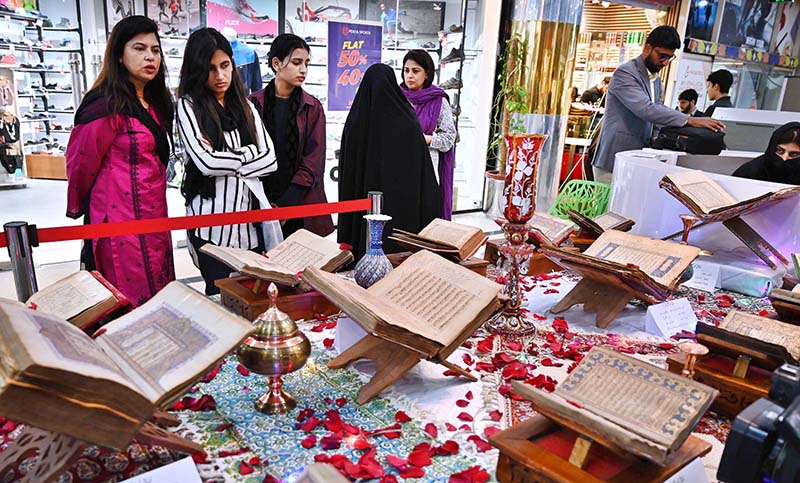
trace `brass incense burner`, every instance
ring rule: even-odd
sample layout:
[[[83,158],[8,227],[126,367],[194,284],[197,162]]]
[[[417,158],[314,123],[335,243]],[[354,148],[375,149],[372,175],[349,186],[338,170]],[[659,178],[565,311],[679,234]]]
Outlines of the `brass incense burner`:
[[[268,414],[286,413],[297,405],[293,397],[283,391],[281,376],[297,370],[304,366],[311,352],[311,346],[306,336],[298,330],[297,325],[288,315],[277,308],[276,301],[279,289],[271,282],[268,291],[271,302],[270,307],[254,321],[257,330],[245,339],[237,351],[238,360],[252,372],[267,376],[270,390],[256,401],[255,406],[258,411]]]

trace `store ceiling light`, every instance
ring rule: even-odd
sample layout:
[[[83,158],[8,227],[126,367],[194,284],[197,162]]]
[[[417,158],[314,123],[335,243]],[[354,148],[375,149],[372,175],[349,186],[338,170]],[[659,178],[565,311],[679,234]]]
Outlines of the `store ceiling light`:
[[[610,6],[610,2],[606,1],[602,1],[601,4],[603,8],[608,8]]]
[[[698,7],[701,8],[705,7],[708,5],[708,1],[706,0],[700,0],[697,4]]]

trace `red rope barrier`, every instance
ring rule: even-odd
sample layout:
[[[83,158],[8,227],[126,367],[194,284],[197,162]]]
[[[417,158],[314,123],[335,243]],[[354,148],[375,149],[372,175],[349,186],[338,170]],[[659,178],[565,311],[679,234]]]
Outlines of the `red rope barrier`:
[[[228,213],[139,220],[132,221],[37,229],[39,243],[73,240],[93,239],[129,235],[135,235],[213,226],[232,225],[265,221],[278,220],[370,210],[371,202],[368,198],[332,203],[325,203]],[[7,246],[5,233],[0,233],[0,248]]]

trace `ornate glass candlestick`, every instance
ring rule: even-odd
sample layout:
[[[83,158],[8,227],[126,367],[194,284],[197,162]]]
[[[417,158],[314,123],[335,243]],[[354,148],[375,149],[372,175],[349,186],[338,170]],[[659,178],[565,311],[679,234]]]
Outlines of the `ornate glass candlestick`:
[[[505,139],[507,150],[506,178],[503,196],[504,206],[504,215],[507,221],[503,226],[506,241],[500,248],[500,252],[506,259],[506,278],[503,293],[510,299],[500,312],[489,320],[488,327],[491,332],[523,334],[531,332],[536,328],[521,316],[522,293],[520,285],[521,268],[526,266],[535,249],[527,243],[528,231],[527,222],[532,218],[535,209],[536,181],[539,155],[547,137],[538,133],[528,135],[507,135]]]
[[[257,330],[245,340],[237,351],[238,360],[252,372],[267,376],[269,391],[258,399],[255,406],[258,411],[268,414],[284,413],[295,407],[296,401],[288,394],[283,391],[281,376],[297,370],[304,366],[311,352],[311,346],[306,336],[299,331],[294,321],[285,313],[279,310],[276,305],[278,290],[274,283],[270,283],[268,290],[271,301],[270,307],[254,321]]]

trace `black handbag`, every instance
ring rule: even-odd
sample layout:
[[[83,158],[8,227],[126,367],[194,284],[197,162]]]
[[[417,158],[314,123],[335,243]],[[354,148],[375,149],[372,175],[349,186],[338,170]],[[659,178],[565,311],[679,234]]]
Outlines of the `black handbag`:
[[[654,136],[651,140],[651,147],[657,149],[662,149],[685,152],[693,154],[718,155],[725,147],[724,137],[725,133],[721,131],[715,132],[705,128],[683,126],[678,128],[662,128],[657,136]]]

